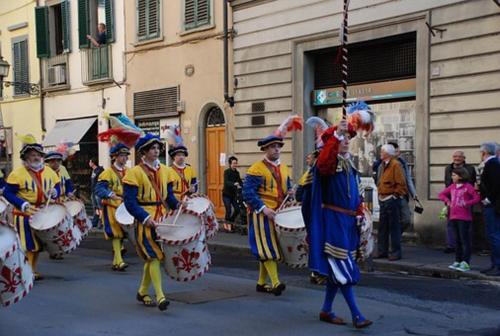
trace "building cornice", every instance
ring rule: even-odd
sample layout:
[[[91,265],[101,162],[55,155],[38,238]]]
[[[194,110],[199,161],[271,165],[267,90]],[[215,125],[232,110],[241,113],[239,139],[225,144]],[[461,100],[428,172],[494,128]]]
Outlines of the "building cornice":
[[[271,2],[276,0],[229,0],[229,2],[233,9],[233,11],[237,11],[238,10],[252,7],[266,3]]]

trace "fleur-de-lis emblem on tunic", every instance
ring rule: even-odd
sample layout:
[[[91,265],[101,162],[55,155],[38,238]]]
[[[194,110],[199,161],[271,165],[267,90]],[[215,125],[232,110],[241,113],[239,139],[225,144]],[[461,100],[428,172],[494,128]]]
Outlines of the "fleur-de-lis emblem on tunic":
[[[13,271],[9,268],[7,266],[3,266],[3,267],[0,273],[0,283],[3,284],[4,289],[0,292],[1,293],[6,293],[8,292],[15,293],[17,286],[21,284],[21,280],[17,280],[22,278],[21,277],[21,269],[22,268],[18,267]]]
[[[180,254],[173,257],[172,258],[173,263],[179,273],[180,270],[183,270],[189,273],[190,272],[194,269],[196,269],[200,268],[199,263],[198,265],[197,261],[200,255],[200,253],[195,251],[196,250],[188,251],[187,249],[183,249]]]

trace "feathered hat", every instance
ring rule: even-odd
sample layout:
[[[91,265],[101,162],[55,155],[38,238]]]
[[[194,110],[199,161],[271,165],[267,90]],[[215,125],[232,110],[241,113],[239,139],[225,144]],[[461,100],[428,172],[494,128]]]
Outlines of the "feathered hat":
[[[181,134],[181,130],[179,125],[172,125],[174,126],[169,126],[166,132],[167,136],[167,142],[171,148],[169,149],[168,153],[171,158],[174,158],[176,154],[181,153],[182,153],[186,156],[188,156],[188,151],[184,144],[183,145],[183,140]]]
[[[320,137],[323,147],[317,161],[317,166],[320,173],[324,175],[333,174],[336,168],[337,157],[340,141],[335,135],[338,126],[336,125],[321,131]],[[347,133],[351,138],[356,136],[358,132],[362,131],[368,133],[373,132],[374,126],[375,116],[371,109],[366,103],[360,101],[352,104],[348,107],[347,124]]]
[[[291,115],[285,119],[279,127],[270,135],[258,141],[257,145],[260,147],[261,151],[265,150],[265,148],[273,144],[278,144],[282,147],[284,144],[284,138],[288,132],[299,130],[302,130],[302,118],[297,115]]]
[[[43,156],[45,156],[45,153],[41,144],[37,143],[36,139],[35,138],[32,134],[20,135],[16,134],[16,136],[22,143],[22,147],[20,151],[20,157],[23,161],[25,158],[26,153],[32,150],[37,152],[41,154]]]
[[[154,135],[150,133],[146,133],[144,136],[140,137],[138,141],[135,146],[136,151],[140,151],[155,143],[159,144],[161,151],[164,147],[164,143],[161,140],[159,136]]]
[[[104,118],[110,121],[111,128],[106,131],[99,133],[98,137],[99,141],[109,143],[110,147],[114,146],[120,143],[124,145],[129,148],[134,147],[140,137],[144,135],[143,130],[133,124],[133,122],[126,116],[122,114],[116,116],[112,116],[108,114],[105,114]]]
[[[45,159],[45,162],[52,160],[65,160],[70,157],[74,155],[76,151],[74,148],[74,144],[71,142],[61,142],[53,151],[49,151],[45,156],[44,161]]]

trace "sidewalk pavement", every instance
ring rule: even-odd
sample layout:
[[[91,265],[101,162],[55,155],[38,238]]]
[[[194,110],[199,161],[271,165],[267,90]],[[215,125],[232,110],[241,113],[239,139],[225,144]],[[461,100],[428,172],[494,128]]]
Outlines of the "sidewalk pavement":
[[[421,246],[403,245],[403,259],[396,261],[389,261],[386,259],[378,259],[368,260],[361,266],[363,270],[367,272],[376,271],[391,272],[403,274],[432,277],[454,279],[469,279],[493,281],[500,282],[500,277],[493,277],[482,274],[479,271],[490,266],[490,257],[473,254],[471,260],[471,271],[467,272],[461,272],[449,269],[448,267],[454,260],[454,254],[446,254],[441,250]],[[228,252],[240,255],[251,255],[248,243],[248,236],[235,233],[230,233],[218,232],[216,236],[208,241],[211,250],[223,252]],[[95,237],[104,237],[101,232],[95,230],[90,234]]]

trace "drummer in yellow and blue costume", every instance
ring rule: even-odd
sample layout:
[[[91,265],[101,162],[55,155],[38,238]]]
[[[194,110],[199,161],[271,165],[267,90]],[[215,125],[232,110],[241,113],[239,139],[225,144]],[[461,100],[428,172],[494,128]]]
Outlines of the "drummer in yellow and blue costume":
[[[166,310],[169,304],[162,290],[162,285],[160,263],[164,257],[161,247],[157,242],[155,227],[168,210],[164,207],[165,202],[170,209],[177,209],[181,203],[175,197],[173,193],[173,177],[171,171],[164,165],[159,162],[158,158],[163,145],[159,137],[149,134],[140,138],[135,147],[142,157],[141,162],[127,172],[123,180],[124,188],[124,200],[127,210],[137,221],[136,237],[138,254],[145,260],[142,279],[137,295],[137,300],[148,306],[155,306],[149,294],[149,287],[152,282],[155,291],[157,305],[160,310]],[[154,185],[151,181],[155,181]]]
[[[60,179],[60,183],[61,195],[71,199],[74,198],[74,186],[70,176],[66,168],[62,163],[64,158],[63,154],[55,151],[50,151],[45,155],[44,160],[47,166],[48,166],[58,175]]]
[[[249,243],[253,254],[259,261],[259,277],[256,287],[257,292],[272,293],[278,297],[286,288],[285,284],[279,281],[277,263],[282,260],[282,256],[277,239],[273,220],[277,209],[285,198],[287,193],[293,193],[291,182],[287,166],[280,163],[280,155],[284,142],[282,137],[272,135],[258,141],[258,145],[265,154],[264,159],[256,162],[249,168],[243,186],[243,197],[249,208],[248,219]],[[269,276],[272,286],[265,284]]]
[[[33,136],[29,135],[22,137],[23,144],[20,155],[24,165],[11,172],[6,181],[7,184],[4,192],[4,196],[15,208],[13,211],[13,219],[15,227],[20,238],[22,248],[26,253],[29,262],[35,274],[35,280],[42,279],[41,275],[36,270],[38,255],[42,248],[42,244],[36,236],[30,225],[30,216],[41,206],[47,201],[47,196],[56,201],[60,194],[60,180],[56,173],[49,167],[45,166],[43,160],[44,155],[43,146],[37,143]]]
[[[115,218],[116,209],[123,203],[123,190],[122,181],[127,171],[126,166],[130,152],[129,148],[123,144],[120,143],[110,148],[110,155],[112,162],[111,166],[103,171],[99,176],[95,191],[97,196],[102,200],[103,210],[102,218],[104,229],[105,238],[112,241],[113,253],[114,257],[113,259],[112,270],[117,271],[123,271],[129,266],[124,261],[122,255],[122,241],[124,237],[124,232],[120,225]]]
[[[174,181],[173,184],[173,189],[175,197],[180,200],[187,194],[196,193],[198,189],[197,186],[198,185],[196,173],[192,166],[191,166],[185,162],[186,158],[188,154],[187,148],[183,145],[179,145],[170,149],[168,152],[173,161],[171,166],[169,167],[173,172]]]

